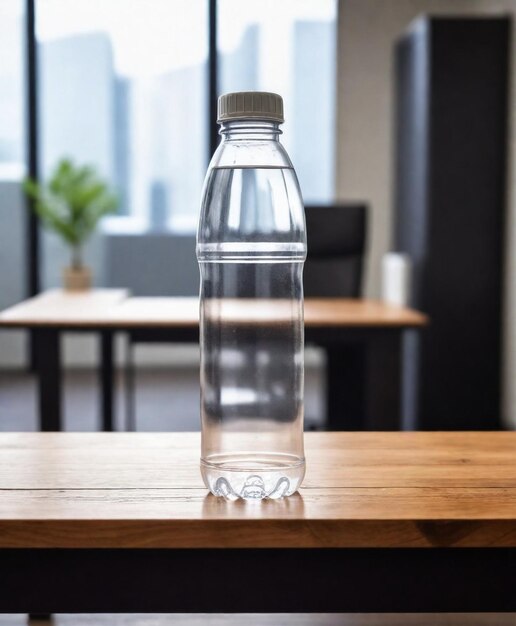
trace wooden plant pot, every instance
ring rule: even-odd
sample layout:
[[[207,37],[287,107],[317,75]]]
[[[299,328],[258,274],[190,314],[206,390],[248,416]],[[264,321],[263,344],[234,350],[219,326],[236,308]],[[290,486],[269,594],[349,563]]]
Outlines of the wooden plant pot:
[[[92,281],[92,277],[91,270],[86,267],[77,268],[71,267],[65,267],[63,271],[63,286],[66,291],[85,291],[91,289]]]

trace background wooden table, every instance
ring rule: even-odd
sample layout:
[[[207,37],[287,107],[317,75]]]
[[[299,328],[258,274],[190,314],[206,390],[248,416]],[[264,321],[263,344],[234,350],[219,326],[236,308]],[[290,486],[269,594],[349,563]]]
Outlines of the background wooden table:
[[[334,429],[398,429],[401,425],[401,382],[402,338],[407,329],[421,329],[427,322],[426,316],[413,310],[364,299],[328,299],[305,299],[305,338],[307,343],[323,347],[327,355],[327,407],[328,425]],[[52,290],[0,313],[0,328],[28,328],[34,331],[39,362],[39,401],[41,430],[62,430],[60,375],[60,334],[67,331],[100,333],[101,365],[100,369],[102,426],[104,430],[113,430],[113,336],[115,332],[130,332],[134,340],[176,342],[199,342],[198,320],[199,308],[198,298],[129,298],[126,290],[97,290],[76,294]],[[235,316],[243,315],[249,321],[249,314],[240,307],[235,308]],[[269,317],[277,302],[271,301],[267,309]],[[259,309],[255,321],[261,321]]]
[[[82,292],[66,292],[55,288],[22,302],[0,313],[0,328],[27,328],[33,333],[36,371],[38,378],[38,401],[40,430],[53,431],[62,430],[61,355],[61,333],[66,331],[81,332],[93,331],[99,335],[100,359],[99,363],[100,411],[102,418],[102,429],[113,430],[114,379],[113,362],[113,332],[111,328],[104,328],[102,321],[108,316],[113,308],[128,296],[128,289],[98,289]]]
[[[516,433],[310,433],[306,434],[307,476],[299,493],[285,500],[256,503],[227,502],[207,494],[199,474],[199,434],[57,434],[53,433],[3,434],[0,442],[0,611],[41,612],[118,611],[427,611],[516,610]]]

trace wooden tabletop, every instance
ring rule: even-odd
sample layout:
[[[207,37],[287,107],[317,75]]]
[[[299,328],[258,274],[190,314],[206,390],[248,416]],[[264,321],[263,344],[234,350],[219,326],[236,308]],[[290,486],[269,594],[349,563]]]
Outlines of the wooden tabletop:
[[[98,327],[119,328],[189,328],[198,326],[199,302],[197,297],[184,298],[180,297],[153,298],[127,297],[127,290],[94,290],[83,293],[67,293],[60,290],[53,290],[27,300],[0,313],[0,327],[37,327],[92,328]],[[305,301],[305,325],[309,327],[416,327],[425,325],[427,321],[426,315],[410,309],[386,304],[379,301],[364,299],[307,299]],[[227,306],[233,320],[254,321],[262,323],[268,319],[275,320],[281,315],[282,306],[279,300],[263,301],[260,307],[256,301],[234,301]]]
[[[256,503],[230,502],[208,495],[199,474],[200,434],[101,433],[89,434],[55,433],[0,434],[0,547],[305,547],[516,547],[516,433],[407,433],[306,433],[307,475],[300,492],[284,500]]]
[[[0,327],[40,327],[60,325],[83,327],[96,324],[107,317],[113,309],[128,297],[129,291],[125,289],[96,289],[87,291],[69,292],[58,289],[51,289],[0,312]]]
[[[389,305],[376,300],[360,299],[328,298],[324,299],[306,298],[304,302],[304,317],[305,325],[311,327],[412,327],[423,326],[427,321],[426,316],[411,309]],[[150,298],[134,297],[126,300],[119,305],[114,312],[117,324],[129,324],[135,327],[165,327],[169,326],[190,327],[198,325],[199,313],[199,298]],[[260,323],[275,322],[282,318],[289,319],[290,303],[280,300],[261,300],[230,300],[223,302],[225,318],[235,323],[254,321]]]

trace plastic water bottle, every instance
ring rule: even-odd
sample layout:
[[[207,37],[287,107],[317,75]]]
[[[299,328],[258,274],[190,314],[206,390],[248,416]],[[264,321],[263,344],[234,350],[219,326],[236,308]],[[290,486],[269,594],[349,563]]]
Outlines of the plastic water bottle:
[[[202,449],[201,471],[205,484],[213,494],[232,500],[239,498],[249,499],[278,498],[290,495],[298,489],[305,472],[303,437],[304,343],[302,271],[306,253],[306,235],[303,203],[296,175],[289,157],[279,140],[283,118],[283,101],[279,95],[262,92],[242,92],[222,95],[218,102],[218,119],[222,140],[212,159],[205,180],[197,242],[197,254],[201,275],[200,312]]]

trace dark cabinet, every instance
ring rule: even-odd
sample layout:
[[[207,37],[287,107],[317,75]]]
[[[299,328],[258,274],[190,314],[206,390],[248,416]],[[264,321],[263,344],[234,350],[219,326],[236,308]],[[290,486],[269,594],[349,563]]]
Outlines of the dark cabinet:
[[[396,124],[395,243],[397,250],[409,253],[414,261],[413,305],[430,315],[431,324],[419,339],[408,340],[406,364],[409,393],[405,398],[406,418],[419,429],[492,429],[500,425],[501,355],[504,225],[507,163],[510,19],[505,17],[483,18],[422,17],[414,22],[411,29],[398,42],[395,53]]]

